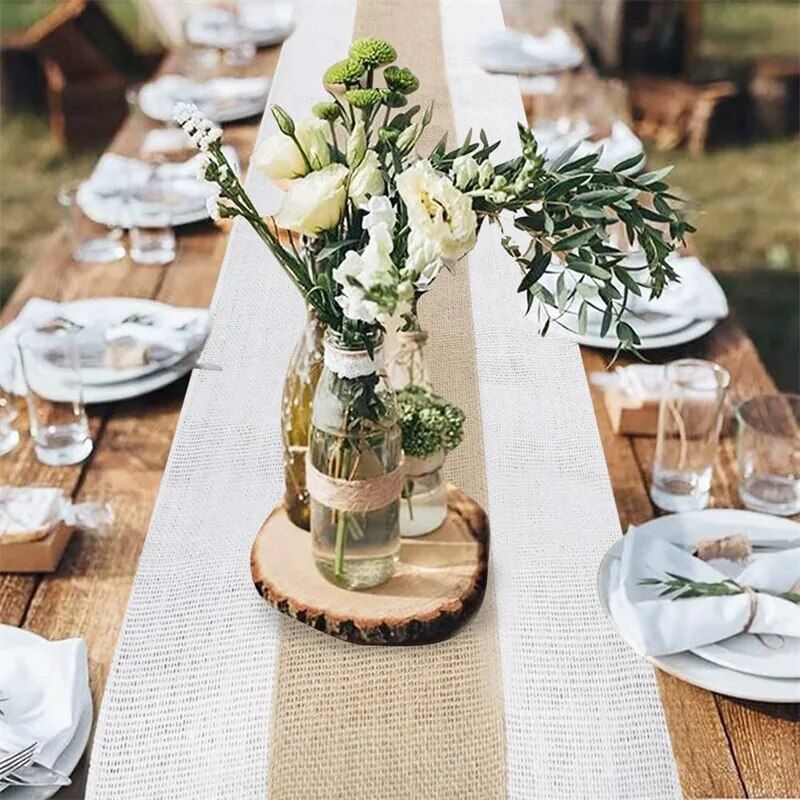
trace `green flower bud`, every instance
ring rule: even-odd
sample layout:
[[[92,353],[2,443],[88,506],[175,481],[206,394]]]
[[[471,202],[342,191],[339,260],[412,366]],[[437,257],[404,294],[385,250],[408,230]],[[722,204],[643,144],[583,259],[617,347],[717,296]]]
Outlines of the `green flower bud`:
[[[363,121],[358,121],[354,127],[348,139],[346,150],[346,157],[347,163],[351,170],[355,170],[362,162],[366,153],[367,145],[365,127]]]
[[[393,62],[397,56],[395,49],[388,43],[382,40],[373,38],[363,38],[353,42],[350,48],[349,55],[351,59],[356,59],[362,62],[365,67],[372,67],[372,68]]]
[[[272,104],[271,109],[272,113],[276,120],[279,128],[282,133],[288,136],[293,136],[295,132],[295,126],[293,120],[286,111],[276,104]]]
[[[386,91],[383,97],[383,102],[391,108],[397,108],[405,106],[408,104],[408,99],[402,92],[391,90],[393,91]]]
[[[324,86],[332,86],[337,85],[352,86],[357,84],[359,79],[366,69],[365,65],[357,59],[350,58],[333,64],[324,74],[322,81]]]
[[[351,89],[344,93],[346,98],[354,107],[361,109],[368,108],[375,105],[381,101],[381,93],[378,89]]]
[[[402,153],[410,152],[419,138],[422,132],[422,126],[418,121],[403,130],[399,135],[396,141],[397,148]]]
[[[394,144],[397,140],[400,134],[400,130],[396,128],[382,127],[378,132],[378,138],[383,142],[390,144]]]
[[[332,121],[338,118],[341,114],[341,108],[336,102],[319,102],[313,106],[312,111],[317,118],[327,121]]]
[[[403,94],[411,94],[419,88],[419,81],[413,73],[409,69],[390,66],[385,69],[383,74],[388,88]]]
[[[492,164],[487,160],[480,165],[478,175],[478,180],[480,188],[488,188],[494,177],[494,169]]]

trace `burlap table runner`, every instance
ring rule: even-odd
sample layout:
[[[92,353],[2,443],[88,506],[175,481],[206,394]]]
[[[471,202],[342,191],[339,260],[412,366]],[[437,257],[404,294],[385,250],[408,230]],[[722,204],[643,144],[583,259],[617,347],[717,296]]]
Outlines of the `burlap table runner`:
[[[595,575],[602,554],[620,532],[578,349],[551,337],[543,341],[516,303],[516,273],[503,255],[495,230],[484,231],[473,254],[450,275],[442,275],[422,310],[432,336],[427,351],[436,388],[468,412],[467,440],[448,461],[449,476],[488,508],[492,527],[490,585],[482,608],[473,622],[452,641],[426,648],[365,648],[344,644],[284,620],[258,598],[249,580],[251,541],[282,491],[278,407],[286,364],[303,319],[302,302],[255,235],[240,222],[235,223],[212,307],[214,325],[203,359],[223,365],[222,373],[199,372],[192,378],[135,582],[98,722],[87,794],[91,800],[226,798],[233,800],[400,800],[570,799],[671,798],[680,793],[652,672],[617,639],[596,600]],[[453,130],[460,140],[470,127],[505,141],[498,158],[518,153],[515,125],[523,112],[515,80],[483,74],[471,58],[474,43],[503,25],[497,0],[359,1],[297,3],[298,29],[284,46],[270,98],[301,119],[322,95],[319,77],[331,63],[343,57],[354,35],[383,35],[398,47],[400,64],[411,66],[423,81],[419,99],[436,95],[436,128]],[[249,175],[247,189],[264,213],[276,210],[281,192],[257,175]],[[267,114],[259,135],[276,128]]]

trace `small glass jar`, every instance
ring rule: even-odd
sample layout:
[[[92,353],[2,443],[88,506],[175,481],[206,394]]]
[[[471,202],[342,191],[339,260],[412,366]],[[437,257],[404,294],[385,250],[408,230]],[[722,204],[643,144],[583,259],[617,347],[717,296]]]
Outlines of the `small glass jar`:
[[[282,398],[281,425],[285,487],[284,502],[288,516],[295,525],[306,530],[310,530],[310,508],[305,476],[305,463],[308,446],[313,398],[323,365],[323,343],[324,327],[319,321],[313,308],[309,307],[305,325],[291,357],[285,379]]]
[[[372,357],[366,349],[345,346],[338,332],[328,330],[326,334],[324,367],[314,396],[306,476],[310,497],[313,556],[318,569],[330,582],[348,589],[368,588],[386,582],[394,574],[400,547],[399,508],[403,481],[401,436],[393,394],[379,374],[383,340],[375,338]]]

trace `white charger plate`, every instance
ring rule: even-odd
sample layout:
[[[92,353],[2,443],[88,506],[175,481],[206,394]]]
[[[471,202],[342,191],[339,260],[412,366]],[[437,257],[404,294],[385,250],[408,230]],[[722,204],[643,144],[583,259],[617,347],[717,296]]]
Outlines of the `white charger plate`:
[[[800,679],[800,638],[769,635],[759,637],[749,634],[741,634],[720,642],[692,649],[694,653],[721,666],[752,674],[778,678]]]
[[[740,671],[743,665],[753,666],[749,658],[739,661],[736,669],[716,663],[697,654],[703,648],[665,656],[644,656],[648,661],[669,674],[705,689],[737,698],[766,702],[789,703],[800,703],[800,679],[781,678]],[[719,537],[744,530],[752,542],[782,538],[796,539],[800,530],[798,523],[760,513],[735,509],[709,509],[657,518],[638,527],[648,529],[650,535],[662,536],[674,540],[679,537],[687,541],[703,538]],[[623,541],[619,540],[611,547],[602,560],[598,573],[598,591],[601,605],[620,635],[633,647],[633,643],[611,614],[609,603],[612,563],[621,559]],[[734,650],[728,646],[726,659],[729,665],[736,656]],[[751,634],[742,634],[727,641],[743,637],[755,639]]]

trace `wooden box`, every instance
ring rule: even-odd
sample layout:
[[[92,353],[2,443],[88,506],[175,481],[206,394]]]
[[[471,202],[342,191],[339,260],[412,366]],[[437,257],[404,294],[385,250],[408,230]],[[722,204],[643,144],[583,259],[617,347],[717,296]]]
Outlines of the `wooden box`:
[[[44,537],[35,541],[11,543],[0,543],[0,573],[16,573],[49,572],[55,571],[74,530],[61,522],[49,533]]]

